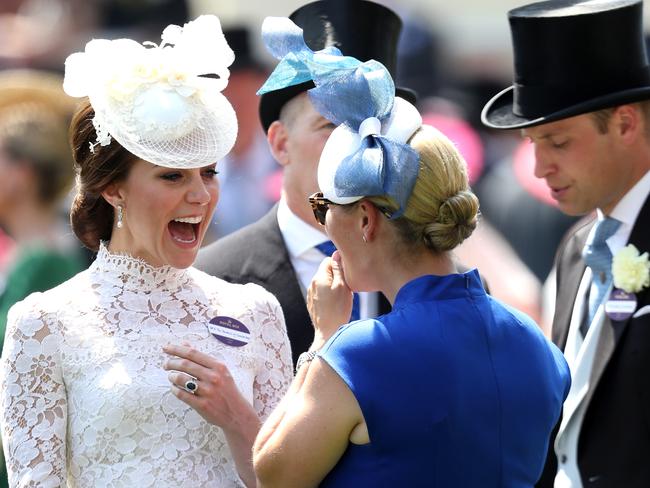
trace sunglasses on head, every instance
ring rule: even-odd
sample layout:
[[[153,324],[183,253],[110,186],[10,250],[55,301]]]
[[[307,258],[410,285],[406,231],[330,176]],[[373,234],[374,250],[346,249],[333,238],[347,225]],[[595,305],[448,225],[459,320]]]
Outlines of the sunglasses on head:
[[[326,215],[330,205],[337,205],[337,204],[324,197],[322,192],[317,192],[310,196],[308,199],[313,211],[315,218],[320,225],[325,225]],[[383,207],[376,206],[379,211],[389,219],[392,217],[392,213]]]

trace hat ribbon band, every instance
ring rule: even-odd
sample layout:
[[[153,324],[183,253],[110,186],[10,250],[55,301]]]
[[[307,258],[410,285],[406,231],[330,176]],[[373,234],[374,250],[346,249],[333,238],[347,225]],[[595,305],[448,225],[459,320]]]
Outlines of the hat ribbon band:
[[[537,118],[594,99],[637,88],[650,87],[650,72],[649,67],[645,66],[640,69],[620,75],[600,78],[596,82],[588,84],[538,85],[530,85],[514,83],[513,100],[513,112],[518,116],[528,118]]]

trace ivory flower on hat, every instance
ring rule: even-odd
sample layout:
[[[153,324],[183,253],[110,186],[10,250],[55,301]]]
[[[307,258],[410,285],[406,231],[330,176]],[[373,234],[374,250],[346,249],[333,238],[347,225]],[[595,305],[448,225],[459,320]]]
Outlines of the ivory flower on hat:
[[[635,293],[640,291],[644,288],[650,286],[650,263],[647,251],[640,255],[638,250],[633,244],[629,244],[623,248],[613,257],[612,268],[612,273],[614,286],[629,293]]]

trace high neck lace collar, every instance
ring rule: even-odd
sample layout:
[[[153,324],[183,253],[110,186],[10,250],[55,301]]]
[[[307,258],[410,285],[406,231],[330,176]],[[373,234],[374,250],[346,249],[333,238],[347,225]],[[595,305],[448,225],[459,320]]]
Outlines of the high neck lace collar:
[[[168,265],[157,267],[151,266],[143,260],[126,254],[112,254],[107,248],[106,243],[101,243],[97,256],[91,267],[93,271],[98,273],[107,281],[126,290],[137,292],[144,292],[170,290],[178,289],[189,281],[189,275],[186,269],[178,269]]]

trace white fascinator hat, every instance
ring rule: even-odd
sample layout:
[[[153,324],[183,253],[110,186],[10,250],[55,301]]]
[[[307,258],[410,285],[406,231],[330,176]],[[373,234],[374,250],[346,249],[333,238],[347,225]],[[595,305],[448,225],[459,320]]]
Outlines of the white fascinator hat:
[[[86,44],[85,51],[71,54],[65,62],[64,92],[73,97],[88,97],[95,113],[93,121],[98,141],[90,146],[110,144],[112,138],[137,157],[157,165],[177,169],[202,167],[217,162],[231,150],[237,136],[237,120],[233,108],[221,92],[227,87],[230,72],[228,68],[234,61],[234,53],[225,40],[219,19],[212,15],[203,15],[183,26],[171,25],[164,29],[159,46],[152,42],[139,43],[129,39],[108,40],[96,39]]]

